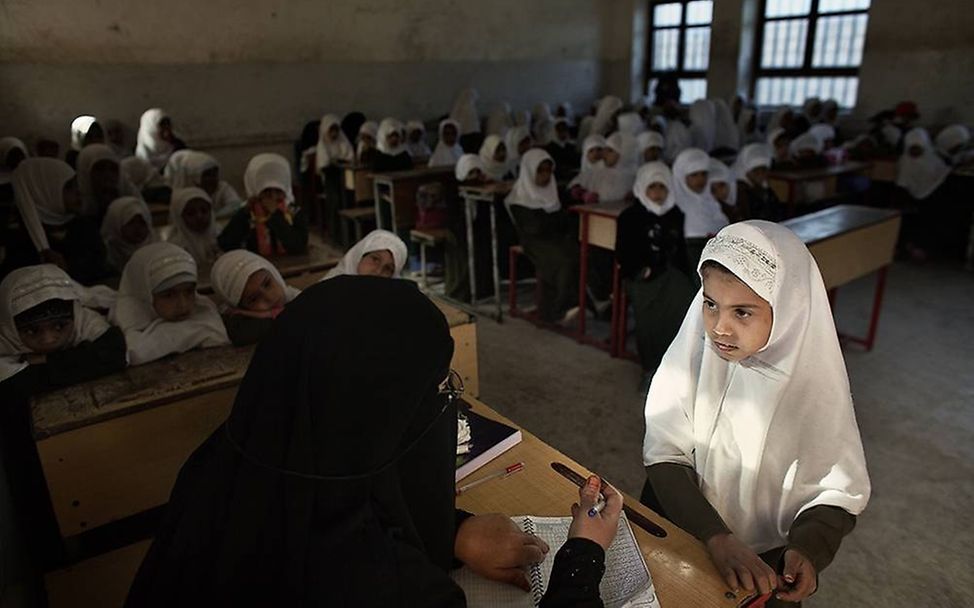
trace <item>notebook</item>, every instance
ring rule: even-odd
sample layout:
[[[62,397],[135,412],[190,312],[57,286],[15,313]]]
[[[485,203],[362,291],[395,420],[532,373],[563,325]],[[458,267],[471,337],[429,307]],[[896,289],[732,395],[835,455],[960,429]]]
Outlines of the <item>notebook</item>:
[[[465,453],[458,453],[456,460],[456,475],[455,480],[459,481],[521,442],[522,438],[520,430],[479,415],[467,409],[461,412],[469,427],[469,442],[464,443]]]
[[[517,516],[512,518],[524,531],[538,536],[547,542],[551,550],[542,563],[531,567],[527,575],[533,589],[528,593],[513,586],[485,579],[464,567],[454,571],[451,575],[466,595],[468,608],[532,608],[538,605],[545,592],[556,552],[565,543],[572,519],[568,517]],[[660,608],[650,574],[626,517],[622,512],[616,537],[606,553],[605,572],[600,587],[601,597],[606,608]]]

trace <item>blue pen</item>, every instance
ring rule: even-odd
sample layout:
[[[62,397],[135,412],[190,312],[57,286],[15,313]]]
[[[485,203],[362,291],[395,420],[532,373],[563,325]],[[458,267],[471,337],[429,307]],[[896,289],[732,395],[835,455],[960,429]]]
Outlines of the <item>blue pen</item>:
[[[606,501],[604,496],[600,491],[597,503],[588,512],[589,517],[593,517],[600,513],[604,509],[606,505]]]

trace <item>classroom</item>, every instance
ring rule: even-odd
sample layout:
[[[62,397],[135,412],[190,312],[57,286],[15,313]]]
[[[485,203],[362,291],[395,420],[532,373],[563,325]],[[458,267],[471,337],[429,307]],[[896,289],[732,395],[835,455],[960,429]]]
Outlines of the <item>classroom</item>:
[[[68,2],[6,2],[0,22],[0,608],[132,608],[164,606],[492,606],[692,608],[974,606],[974,528],[965,522],[974,490],[974,111],[974,14],[967,0],[502,0],[486,4],[440,0]]]

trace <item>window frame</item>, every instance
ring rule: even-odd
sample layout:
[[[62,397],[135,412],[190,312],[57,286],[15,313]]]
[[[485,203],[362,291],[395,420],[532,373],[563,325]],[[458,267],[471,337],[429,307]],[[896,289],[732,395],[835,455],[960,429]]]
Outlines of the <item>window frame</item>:
[[[752,72],[754,76],[750,81],[749,95],[752,100],[756,98],[758,82],[762,78],[794,78],[801,77],[808,78],[853,77],[858,78],[862,62],[857,67],[813,67],[815,40],[818,22],[820,18],[863,14],[868,16],[871,6],[865,9],[857,9],[819,13],[820,0],[810,0],[809,13],[801,15],[791,15],[779,17],[766,17],[768,0],[761,0],[758,15],[758,25],[755,29],[755,42],[752,63]],[[808,23],[806,35],[803,63],[801,67],[791,68],[762,68],[762,61],[765,29],[768,22],[785,21],[801,18],[806,19]],[[865,30],[868,34],[868,22]]]
[[[674,75],[678,80],[693,79],[700,79],[707,81],[710,64],[710,53],[713,31],[713,14],[711,14],[711,21],[705,25],[686,25],[687,5],[696,0],[649,0],[648,31],[646,42],[645,65],[643,83],[643,90],[646,96],[651,96],[655,94],[650,89],[650,84],[654,79],[658,79],[663,75]],[[708,55],[707,70],[689,70],[685,69],[686,34],[688,29],[693,29],[705,27],[710,29],[711,37],[708,47]],[[654,71],[653,66],[654,34],[658,30],[678,30],[677,49],[677,66],[676,70]],[[681,21],[680,25],[656,27],[655,22],[655,6],[664,4],[682,4]],[[717,0],[713,0],[712,7],[716,5]]]

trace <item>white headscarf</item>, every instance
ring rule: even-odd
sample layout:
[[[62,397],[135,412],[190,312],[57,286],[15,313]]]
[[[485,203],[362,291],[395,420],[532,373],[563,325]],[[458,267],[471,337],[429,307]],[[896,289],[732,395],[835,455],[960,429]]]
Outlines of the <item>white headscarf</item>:
[[[757,126],[756,115],[756,110],[749,106],[743,106],[739,115],[737,123],[738,136],[741,146],[762,141],[762,138]],[[753,130],[749,130],[749,126],[753,118],[755,121],[755,125]]]
[[[82,342],[95,340],[111,327],[100,314],[83,306],[84,288],[72,280],[63,270],[52,264],[44,264],[18,268],[10,272],[0,284],[0,382],[14,375],[29,365],[20,360],[20,356],[31,352],[21,340],[14,320],[16,316],[44,302],[55,299],[71,301],[73,305],[74,333],[70,346],[75,346]]]
[[[711,101],[715,110],[716,124],[715,148],[725,148],[734,150],[738,150],[741,145],[741,135],[735,122],[730,108],[725,100],[720,98],[714,98]]]
[[[665,136],[666,145],[664,149],[664,160],[669,163],[673,163],[678,155],[686,149],[693,147],[693,137],[689,128],[679,119],[668,120]]]
[[[129,365],[140,365],[173,353],[179,353],[198,347],[209,347],[229,344],[229,339],[215,304],[209,298],[196,296],[194,308],[189,318],[176,322],[167,321],[159,317],[153,306],[153,293],[182,283],[197,281],[197,265],[189,253],[172,243],[158,242],[143,247],[134,253],[122,273],[117,300],[109,315],[110,321],[122,329],[125,334]]]
[[[580,172],[570,182],[570,186],[580,185],[584,190],[591,190],[595,182],[597,172],[604,167],[604,162],[601,160],[595,163],[589,162],[588,155],[589,151],[594,148],[604,148],[608,145],[606,139],[601,135],[592,134],[586,137],[582,148],[581,165]]]
[[[23,141],[15,137],[6,136],[0,139],[0,184],[8,183],[10,178],[9,174],[12,170],[6,166],[8,154],[15,149],[21,150],[26,158],[30,157],[29,151]]]
[[[173,145],[159,136],[159,123],[169,116],[165,111],[159,108],[152,108],[143,113],[140,120],[140,125],[137,137],[136,156],[148,161],[158,170],[162,170],[173,150]]]
[[[946,127],[937,134],[935,141],[937,150],[945,157],[950,158],[956,154],[950,151],[954,148],[959,146],[964,147],[970,142],[971,138],[970,130],[964,124],[955,124]]]
[[[711,185],[714,183],[723,183],[727,184],[729,189],[728,199],[723,203],[730,206],[736,206],[737,188],[737,181],[732,171],[728,168],[726,164],[715,158],[711,158],[708,173],[707,191],[710,192],[712,197],[716,200],[711,191]]]
[[[593,173],[590,185],[587,189],[597,193],[601,202],[620,201],[624,199],[632,189],[635,178],[636,166],[626,137],[622,133],[616,132],[606,139],[606,147],[610,148],[620,154],[620,159],[614,166],[610,167],[603,162]],[[628,139],[632,139],[631,134]]]
[[[173,190],[170,205],[170,223],[173,229],[168,238],[168,242],[183,248],[190,253],[199,267],[209,268],[218,256],[220,251],[217,241],[218,233],[212,200],[208,194],[200,188],[194,187]],[[210,212],[210,222],[208,228],[202,233],[195,232],[188,227],[183,219],[182,214],[189,201],[202,198],[209,204]]]
[[[221,303],[221,310],[238,307],[247,282],[251,275],[260,270],[266,270],[281,287],[285,293],[285,302],[290,302],[300,294],[299,290],[287,284],[276,267],[270,261],[259,255],[244,249],[238,249],[222,254],[213,265],[210,274],[212,286]]]
[[[375,121],[367,121],[362,124],[357,135],[356,150],[356,159],[361,162],[361,156],[365,150],[365,145],[362,136],[365,135],[371,136],[377,143],[378,125]]]
[[[640,163],[642,163],[644,153],[647,148],[654,147],[660,148],[660,158],[662,158],[662,151],[665,146],[665,139],[663,135],[658,132],[653,130],[649,130],[639,134],[637,138],[637,156]]]
[[[459,141],[459,137],[460,127],[457,121],[450,119],[445,119],[439,123],[438,132],[438,142],[428,162],[428,166],[432,167],[439,166],[451,166],[455,165],[464,153]],[[452,147],[447,145],[444,141],[443,134],[445,127],[452,125],[457,131],[457,139]]]
[[[124,179],[134,187],[139,192],[148,188],[161,186],[165,185],[165,181],[162,175],[147,161],[134,155],[120,160],[120,172]]]
[[[479,151],[479,157],[483,162],[485,171],[488,177],[494,180],[501,180],[508,172],[509,166],[507,160],[500,162],[494,160],[494,155],[498,146],[504,143],[501,136],[491,134],[486,137]],[[508,148],[507,152],[508,158],[511,152]]]
[[[80,151],[84,146],[84,140],[92,125],[97,122],[95,116],[85,115],[76,117],[72,122],[70,130],[71,140],[71,146],[73,150]]]
[[[775,140],[782,136],[787,134],[786,129],[779,127],[769,130],[766,142],[771,148],[773,151],[775,148]]]
[[[157,236],[154,230],[151,213],[145,202],[140,197],[126,196],[115,199],[108,207],[101,226],[101,235],[106,245],[108,262],[115,269],[122,270],[134,252],[144,246],[157,241]],[[141,216],[149,229],[146,239],[139,243],[134,244],[127,241],[122,237],[121,231],[124,226],[136,216]]]
[[[817,264],[802,242],[788,228],[765,221],[750,221],[729,225],[707,244],[700,261],[718,261],[771,305],[774,319],[769,342],[758,353],[736,364],[723,360],[707,338],[702,310],[703,294],[698,292],[676,337],[668,349],[650,387],[645,408],[644,464],[675,463],[693,468],[699,478],[701,490],[736,537],[758,553],[787,544],[789,530],[798,515],[819,504],[841,508],[856,516],[864,510],[870,495],[870,485],[844,363],[826,292]]]
[[[408,250],[401,238],[389,231],[378,229],[371,232],[349,249],[341,261],[327,273],[323,280],[343,275],[358,275],[358,266],[364,256],[372,252],[386,250],[391,252],[396,267],[393,277],[398,279],[408,260]]]
[[[766,184],[752,184],[746,174],[757,167],[766,167],[770,168],[772,163],[773,151],[769,145],[761,143],[752,143],[743,147],[738,155],[732,168],[737,180],[744,181],[752,186],[759,185],[763,186]]]
[[[689,118],[691,123],[690,130],[692,136],[693,146],[709,153],[715,147],[717,132],[717,122],[716,109],[713,103],[705,99],[698,99],[692,103],[689,109]]]
[[[650,212],[659,216],[664,215],[676,206],[675,194],[672,174],[669,168],[662,162],[656,161],[644,164],[637,172],[632,192],[644,207]],[[650,199],[646,192],[649,186],[655,183],[661,183],[667,187],[667,199],[661,204],[657,204]]]
[[[715,234],[728,223],[717,201],[710,195],[709,187],[705,187],[703,192],[698,194],[690,189],[686,183],[687,175],[701,171],[710,171],[710,158],[708,154],[700,149],[689,148],[679,154],[673,165],[674,185],[677,205],[685,215],[684,233],[687,238],[700,238]]]
[[[817,154],[821,154],[824,150],[824,144],[822,140],[812,132],[808,131],[791,141],[789,147],[790,154],[797,157],[802,150],[812,150]]]
[[[506,133],[508,129],[512,127],[514,123],[511,114],[511,108],[509,104],[504,101],[493,106],[488,114],[486,122],[486,135],[498,135],[503,137]]]
[[[449,117],[460,124],[460,130],[459,135],[463,135],[480,132],[480,123],[476,105],[479,95],[477,91],[473,88],[468,87],[460,91],[451,110]]]
[[[379,151],[390,156],[396,156],[406,151],[404,140],[404,127],[400,120],[393,118],[386,118],[381,121],[378,129],[377,138],[377,147]],[[400,134],[400,142],[398,146],[394,148],[390,148],[386,140],[389,135],[397,132]]]
[[[258,197],[262,191],[268,188],[276,188],[285,192],[287,203],[293,205],[294,199],[291,182],[291,171],[290,164],[283,156],[273,153],[261,153],[253,157],[249,162],[245,171],[244,178],[245,191],[248,198]]]
[[[624,105],[621,99],[615,96],[610,96],[605,97],[599,101],[589,134],[607,135],[611,127],[611,122],[614,115],[622,109]]]
[[[505,135],[504,140],[507,153],[507,162],[508,166],[512,171],[518,167],[521,155],[518,149],[519,143],[527,138],[531,138],[530,128],[520,125],[509,129]]]
[[[539,148],[533,148],[525,153],[521,159],[519,175],[512,190],[505,199],[506,206],[516,205],[532,209],[539,209],[551,214],[560,209],[556,180],[553,175],[547,186],[541,187],[535,183],[536,173],[540,164],[545,161],[550,161],[554,166],[554,161],[547,152]]]
[[[534,105],[532,111],[532,124],[531,135],[538,144],[542,146],[547,145],[551,140],[554,123],[554,118],[552,115],[549,104],[545,102],[539,102]]]
[[[405,144],[407,151],[412,158],[424,158],[428,159],[431,155],[431,151],[425,139],[425,127],[421,121],[415,120],[411,120],[406,123],[405,131],[406,133],[405,140]],[[422,134],[419,142],[413,143],[410,138],[411,134],[418,129]]]
[[[65,210],[63,200],[63,189],[65,184],[75,176],[74,170],[65,162],[51,158],[29,158],[22,161],[13,174],[13,183],[15,202],[26,230],[38,252],[50,249],[44,225],[63,226],[73,219],[75,215]]]
[[[315,167],[317,172],[339,161],[344,162],[352,162],[354,158],[354,149],[341,128],[341,122],[338,116],[333,114],[327,114],[321,118],[319,129],[319,135],[316,147]],[[337,139],[333,141],[328,139],[328,132],[333,126],[337,126],[339,135]]]
[[[819,139],[822,144],[823,150],[825,149],[828,141],[834,141],[836,134],[834,127],[829,124],[823,123],[819,123],[814,125],[809,129],[808,133],[810,133]]]
[[[173,153],[168,159],[163,173],[169,186],[174,190],[191,187],[199,187],[203,172],[214,168],[219,168],[219,164],[213,156],[196,150],[184,149]]]
[[[477,168],[486,175],[486,170],[483,161],[478,155],[472,154],[463,154],[456,163],[455,168],[455,176],[458,182],[462,182],[467,180],[471,171]]]
[[[911,130],[905,135],[904,140],[903,152],[898,161],[896,184],[906,189],[913,198],[920,200],[925,199],[933,193],[946,179],[951,171],[950,166],[946,164],[934,150],[931,144],[929,136],[926,130],[918,127]],[[914,146],[919,146],[923,148],[922,156],[915,158],[909,155],[909,149]]]

